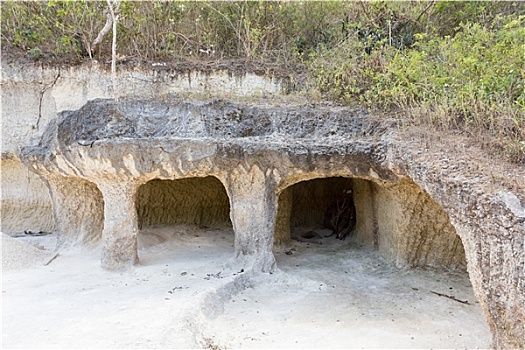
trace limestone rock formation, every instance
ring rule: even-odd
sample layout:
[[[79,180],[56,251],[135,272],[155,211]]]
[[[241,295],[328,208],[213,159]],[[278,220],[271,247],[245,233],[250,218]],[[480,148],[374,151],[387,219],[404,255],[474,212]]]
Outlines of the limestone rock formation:
[[[52,194],[56,223],[62,243],[103,239],[102,266],[109,269],[128,268],[140,261],[137,252],[137,233],[142,225],[183,222],[201,225],[232,224],[235,234],[235,263],[255,272],[270,272],[276,268],[272,250],[273,244],[287,242],[293,226],[318,224],[335,195],[350,185],[353,190],[356,218],[355,239],[362,244],[377,248],[381,254],[399,266],[467,268],[477,297],[484,310],[494,335],[495,347],[523,347],[525,316],[525,264],[523,207],[517,195],[505,192],[487,193],[482,173],[475,179],[458,177],[456,163],[438,149],[422,152],[418,139],[401,138],[397,123],[374,120],[361,110],[335,107],[252,104],[248,105],[222,100],[188,100],[166,97],[161,100],[125,98],[118,102],[100,99],[91,101],[78,110],[64,112],[49,123],[39,145],[22,148],[21,158],[34,172],[45,178]]]

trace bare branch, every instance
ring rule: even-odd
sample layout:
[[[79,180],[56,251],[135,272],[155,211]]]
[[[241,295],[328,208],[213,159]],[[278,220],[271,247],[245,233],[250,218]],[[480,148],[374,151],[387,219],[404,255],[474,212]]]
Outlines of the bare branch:
[[[105,24],[103,28],[95,39],[91,45],[91,53],[94,52],[95,48],[101,43],[105,35],[108,33],[112,26],[113,21],[111,13],[108,11],[106,15],[107,19]]]
[[[433,0],[431,1],[430,1],[428,5],[419,15],[415,21],[416,23],[419,22],[419,21],[424,14],[434,5],[435,1]]]

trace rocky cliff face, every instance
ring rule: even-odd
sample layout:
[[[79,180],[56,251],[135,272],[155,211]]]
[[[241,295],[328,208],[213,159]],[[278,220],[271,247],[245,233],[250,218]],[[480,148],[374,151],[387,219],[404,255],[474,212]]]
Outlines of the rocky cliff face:
[[[113,97],[111,90],[111,74],[103,64],[94,63],[77,67],[41,66],[37,64],[10,65],[2,61],[2,68],[2,157],[0,161],[2,168],[2,203],[1,224],[3,232],[21,232],[25,230],[44,231],[49,232],[55,229],[51,199],[47,187],[39,177],[29,171],[18,159],[20,147],[38,144],[46,127],[60,112],[79,109],[90,100]],[[119,67],[118,86],[120,96],[135,95],[157,99],[163,95],[176,94],[204,96],[209,95],[239,98],[248,96],[269,97],[280,94],[284,87],[282,80],[246,71],[243,67],[223,65],[202,70],[192,70],[187,67],[175,69],[164,64],[152,64],[139,67]]]
[[[522,183],[525,171],[522,167],[513,172],[506,173],[514,184],[514,193],[504,189],[494,181],[495,177],[504,175],[505,170],[496,166],[491,172],[486,170],[487,162],[479,159],[485,155],[476,156],[475,150],[469,149],[463,155],[460,150],[465,144],[450,143],[459,149],[456,155],[439,147],[428,149],[428,143],[419,140],[406,143],[399,143],[395,153],[396,163],[403,167],[407,176],[411,178],[435,199],[449,215],[450,221],[463,243],[468,263],[468,269],[475,293],[486,314],[494,335],[494,346],[502,348],[523,348],[525,335],[525,210],[518,197],[523,198],[523,187],[518,187],[518,182]],[[415,146],[421,151],[414,151]]]
[[[256,272],[270,272],[276,268],[272,245],[290,239],[292,226],[312,223],[320,218],[333,197],[351,186],[357,214],[357,227],[354,233],[358,242],[374,247],[399,267],[413,267],[467,268],[476,294],[493,332],[495,347],[525,347],[525,299],[525,212],[522,202],[523,179],[517,178],[515,190],[493,180],[494,173],[484,167],[475,150],[442,145],[449,143],[435,137],[403,130],[396,122],[375,119],[357,109],[298,105],[275,106],[268,102],[244,104],[222,99],[196,100],[165,94],[161,97],[123,97],[118,102],[100,98],[41,121],[45,128],[39,143],[23,147],[17,154],[32,171],[43,178],[51,194],[56,227],[62,245],[103,240],[102,266],[108,269],[124,269],[138,263],[137,236],[140,227],[157,224],[192,223],[199,225],[232,225],[235,233],[235,265]],[[524,170],[518,168],[503,168],[507,179]]]

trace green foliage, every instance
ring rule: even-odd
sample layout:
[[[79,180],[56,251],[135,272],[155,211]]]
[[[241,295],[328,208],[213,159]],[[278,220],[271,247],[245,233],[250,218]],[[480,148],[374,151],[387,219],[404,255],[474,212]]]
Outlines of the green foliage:
[[[525,15],[525,9],[523,5],[518,2],[512,1],[442,1],[436,3],[432,12],[432,16],[431,20],[433,24],[429,30],[441,37],[447,36],[454,36],[461,28],[461,24],[470,23],[477,23],[484,27],[489,27],[493,25],[495,17],[513,15],[518,16]]]
[[[483,101],[490,104],[507,104],[524,107],[524,79],[523,40],[525,40],[525,17],[509,21],[501,30],[494,32],[477,24],[462,24],[460,32],[454,37],[436,38],[430,39],[425,36],[420,36],[415,45],[417,49],[396,52],[388,64],[386,72],[377,76],[376,80],[383,83],[377,86],[375,93],[388,93],[388,86],[394,86],[404,92],[400,100],[392,101],[398,104],[412,103],[429,100],[439,96],[455,101],[457,109],[463,109],[464,102]]]
[[[465,130],[489,132],[509,148],[504,151],[517,161],[525,160],[523,147],[525,139],[525,65],[523,57],[525,38],[525,16],[508,20],[499,31],[493,31],[478,24],[460,24],[460,31],[453,37],[437,38],[429,39],[422,36],[417,42],[417,50],[397,52],[387,66],[386,72],[377,74],[374,87],[368,91],[367,100],[371,103],[377,102],[393,104],[399,106],[415,106],[423,104],[434,106],[439,105],[444,113],[429,116],[436,122]]]
[[[415,34],[412,47],[400,49],[386,43],[375,45],[370,53],[356,35],[351,37],[341,45],[314,56],[309,66],[317,87],[331,97],[345,103],[364,103],[370,107],[387,109],[396,108],[425,110],[425,114],[415,115],[419,118],[427,118],[432,122],[441,126],[457,128],[472,133],[492,134],[492,146],[498,148],[513,160],[520,162],[525,161],[525,62],[524,58],[525,30],[525,16],[497,16],[486,27],[476,23],[462,23],[455,36],[440,37],[433,34]]]
[[[37,59],[41,57],[42,53],[41,49],[37,47],[34,47],[30,49],[28,53],[29,53],[29,56],[33,59]]]
[[[419,121],[429,121],[443,127],[458,128],[472,134],[491,135],[491,142],[514,161],[525,161],[525,69],[524,65],[525,19],[525,3],[508,1],[492,2],[464,1],[458,2],[310,1],[122,1],[117,28],[118,55],[139,60],[215,60],[239,58],[289,67],[306,67],[314,87],[327,96],[342,103],[355,103],[383,109],[402,108],[408,110]],[[1,43],[4,51],[21,52],[31,60],[51,59],[67,61],[73,63],[88,59],[110,60],[111,52],[111,34],[94,51],[91,46],[106,22],[107,5],[105,1],[2,1],[1,22]]]
[[[328,45],[335,43],[343,35],[340,16],[348,5],[343,2],[294,2],[240,1],[231,2],[149,1],[123,1],[117,28],[119,55],[145,60],[158,59],[172,59],[176,57],[214,59],[238,57],[288,63],[309,53],[321,43]],[[103,1],[44,1],[20,2],[11,0],[2,4],[2,45],[11,49],[28,50],[36,46],[40,47],[44,56],[65,57],[75,62],[89,56],[92,43],[106,22],[107,4]],[[110,54],[110,41],[107,37],[98,51],[94,52],[95,58],[108,58]]]
[[[370,55],[365,52],[365,44],[358,39],[356,35],[352,35],[341,45],[335,48],[331,49],[322,48],[318,53],[314,53],[309,56],[311,60],[308,66],[316,86],[320,91],[325,93],[332,99],[337,100],[343,103],[349,103],[358,101],[363,94],[371,88],[372,78],[381,67],[382,63],[381,54],[381,50],[376,50]]]
[[[27,51],[30,58],[37,59],[43,56],[63,57],[74,62],[79,61],[87,52],[87,43],[93,41],[105,22],[105,18],[100,14],[105,12],[105,3],[96,1],[63,1],[53,0],[51,1],[35,1],[27,2],[7,1],[2,4],[2,48],[7,49],[19,49]],[[40,49],[40,54],[35,56],[32,52],[36,48]]]

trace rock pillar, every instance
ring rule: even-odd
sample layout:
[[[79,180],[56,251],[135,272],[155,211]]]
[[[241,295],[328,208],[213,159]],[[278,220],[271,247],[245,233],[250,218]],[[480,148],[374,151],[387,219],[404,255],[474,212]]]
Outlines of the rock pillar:
[[[99,187],[104,197],[104,229],[102,234],[103,240],[103,246],[101,264],[103,268],[110,270],[121,270],[129,268],[138,263],[137,246],[137,240],[138,230],[136,205],[135,201],[138,185],[133,182],[124,182],[112,181],[99,183]]]
[[[271,272],[275,267],[275,259],[272,251],[277,202],[276,196],[272,186],[269,186],[269,180],[257,165],[253,165],[249,170],[240,167],[232,171],[228,180],[228,189],[231,206],[231,219],[235,233],[235,259],[246,269],[250,268],[264,272]]]

